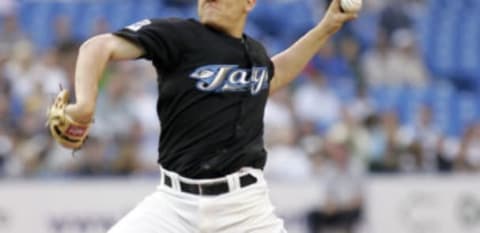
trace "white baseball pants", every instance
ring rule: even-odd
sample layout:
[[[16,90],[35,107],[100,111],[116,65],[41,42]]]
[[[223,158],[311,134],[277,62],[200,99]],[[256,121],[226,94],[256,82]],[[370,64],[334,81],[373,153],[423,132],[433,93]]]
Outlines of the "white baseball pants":
[[[147,197],[107,232],[110,233],[286,233],[283,222],[274,213],[274,209],[268,195],[268,189],[262,171],[258,169],[246,168],[220,179],[228,179],[230,192],[214,196],[204,196],[182,192],[179,188],[179,181],[205,183],[218,181],[219,179],[208,179],[194,180],[178,176],[178,174],[162,169],[162,178],[160,184],[155,192]],[[240,188],[239,181],[239,176],[248,172],[256,178],[257,182],[248,186]],[[173,178],[171,187],[165,185],[164,178],[166,172]]]

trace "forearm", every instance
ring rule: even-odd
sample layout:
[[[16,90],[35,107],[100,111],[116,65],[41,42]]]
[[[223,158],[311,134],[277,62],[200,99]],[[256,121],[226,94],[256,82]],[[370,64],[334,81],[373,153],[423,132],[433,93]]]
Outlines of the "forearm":
[[[321,24],[311,30],[286,50],[276,55],[272,58],[275,68],[275,77],[272,81],[271,93],[286,85],[298,76],[307,64],[319,50],[328,40],[334,33],[334,31],[329,30]]]
[[[81,46],[77,60],[75,74],[75,85],[76,103],[68,105],[65,110],[73,119],[82,122],[89,122],[93,116],[96,104],[96,100],[98,93],[98,84],[109,61],[112,60],[128,60],[137,58],[144,54],[143,48],[120,37],[110,34],[103,34],[92,38],[87,41]]]
[[[75,74],[75,86],[76,104],[82,111],[84,116],[81,118],[91,118],[95,109],[97,94],[98,96],[98,84],[102,76],[106,66],[111,56],[111,51],[101,39],[93,38],[86,42],[81,46],[77,60]]]
[[[340,0],[333,0],[320,23],[285,51],[273,57],[273,61],[275,68],[275,74],[270,87],[270,93],[272,93],[288,84],[296,77],[297,77],[311,59],[333,34],[341,28],[344,23],[357,17],[357,12],[345,12],[340,9]]]

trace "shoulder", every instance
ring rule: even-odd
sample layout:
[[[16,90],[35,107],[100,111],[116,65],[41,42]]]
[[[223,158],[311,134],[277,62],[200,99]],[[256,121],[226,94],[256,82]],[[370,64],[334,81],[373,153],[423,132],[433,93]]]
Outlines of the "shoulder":
[[[151,24],[152,27],[157,28],[169,29],[176,30],[180,30],[185,29],[187,30],[198,27],[202,26],[194,20],[193,19],[189,19],[177,18],[173,17],[175,18],[156,18],[143,20],[147,22],[145,23]]]
[[[266,50],[263,44],[259,41],[247,35],[246,36],[247,38],[250,43],[255,49],[259,49],[264,52],[266,52]]]
[[[192,41],[196,41],[200,37],[205,34],[205,27],[201,24],[195,20],[191,19],[175,18],[155,18],[150,20],[151,26],[149,26],[153,34],[161,35],[163,39],[164,38],[170,39],[177,44],[185,45]]]
[[[270,80],[274,77],[275,73],[275,67],[266,49],[262,43],[255,39],[247,35],[246,36],[246,41],[248,48],[249,52],[253,54],[254,55],[254,59],[257,59],[257,64],[261,64],[266,66],[267,68],[268,66],[269,74],[269,80]]]
[[[136,22],[129,25],[124,28],[128,31],[139,32],[145,31],[154,32],[158,32],[179,31],[183,29],[187,30],[195,25],[190,20],[178,18],[150,18],[148,19],[144,19]]]
[[[265,59],[269,60],[270,59],[268,53],[268,52],[264,45],[259,41],[247,35],[246,37],[247,39],[248,46],[250,47],[250,51],[254,51],[257,55],[263,57],[261,58]]]
[[[265,59],[270,60],[270,58],[267,50],[263,44],[259,41],[247,35],[246,36],[248,47],[250,47],[250,51],[253,51],[258,55]]]

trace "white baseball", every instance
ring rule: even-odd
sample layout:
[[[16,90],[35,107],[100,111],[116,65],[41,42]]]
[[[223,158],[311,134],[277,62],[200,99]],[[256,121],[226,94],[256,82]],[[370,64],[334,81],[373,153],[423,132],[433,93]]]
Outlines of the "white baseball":
[[[346,12],[357,12],[361,9],[362,5],[362,0],[341,0],[340,3],[342,9]]]

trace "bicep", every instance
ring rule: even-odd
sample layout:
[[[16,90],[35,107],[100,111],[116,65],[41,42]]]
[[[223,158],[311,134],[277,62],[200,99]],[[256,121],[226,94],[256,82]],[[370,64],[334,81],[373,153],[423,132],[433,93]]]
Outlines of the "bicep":
[[[104,57],[109,60],[130,60],[135,59],[141,57],[145,53],[144,49],[140,46],[119,36],[111,34],[102,34],[91,38],[81,45],[80,49],[81,53],[90,54],[94,54],[95,56],[99,56]]]
[[[129,60],[136,59],[144,55],[145,51],[142,46],[139,45],[133,42],[123,38],[122,37],[111,34],[106,34],[103,36],[107,37],[108,41],[108,46],[111,52],[110,60]]]
[[[281,88],[286,85],[285,82],[284,78],[282,76],[283,72],[282,70],[282,66],[278,64],[278,55],[273,57],[272,58],[272,64],[275,70],[274,75],[270,84],[270,89],[269,93],[270,95],[274,93]]]

